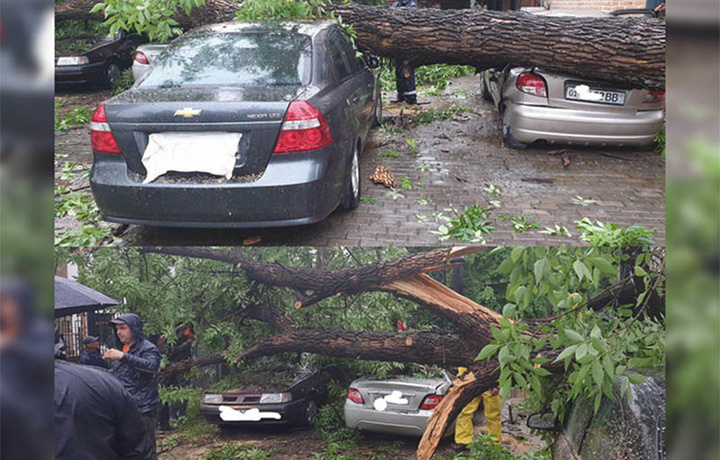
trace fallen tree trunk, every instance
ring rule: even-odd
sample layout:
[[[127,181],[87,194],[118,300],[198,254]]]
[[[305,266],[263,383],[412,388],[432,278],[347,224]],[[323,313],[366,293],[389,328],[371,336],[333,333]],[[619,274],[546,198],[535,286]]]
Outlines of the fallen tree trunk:
[[[611,82],[617,85],[662,90],[665,85],[665,57],[666,37],[664,20],[639,18],[590,18],[541,16],[515,11],[500,12],[475,9],[457,10],[440,10],[425,8],[388,8],[339,3],[328,8],[342,17],[343,22],[354,27],[360,47],[379,56],[408,60],[415,66],[439,63],[465,65],[481,68],[501,68],[507,65],[536,67],[589,79]],[[186,30],[204,24],[232,20],[239,5],[231,0],[206,0],[206,6],[195,9],[189,17],[179,12],[175,18]],[[95,0],[67,0],[56,6],[56,19],[83,18],[103,19],[103,15],[91,16],[87,13]]]
[[[665,87],[665,21],[656,19],[553,17],[535,15],[517,11],[499,12],[483,10],[446,10],[403,8],[395,9],[340,4],[333,7],[334,12],[342,16],[344,22],[353,26],[356,30],[358,43],[377,55],[409,60],[415,66],[439,63],[466,65],[482,68],[501,68],[508,64],[516,66],[540,67],[546,70],[577,75],[588,79],[622,83],[642,88],[661,89]]]

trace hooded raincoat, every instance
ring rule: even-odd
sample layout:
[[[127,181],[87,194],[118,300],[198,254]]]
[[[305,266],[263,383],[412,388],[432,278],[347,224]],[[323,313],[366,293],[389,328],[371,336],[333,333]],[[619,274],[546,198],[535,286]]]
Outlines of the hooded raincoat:
[[[131,397],[119,382],[104,370],[88,366],[84,366],[56,360],[55,365],[55,389],[54,393],[55,405],[55,460],[148,460],[152,458],[152,447],[146,440],[141,416]]]
[[[142,415],[157,415],[159,403],[158,382],[159,378],[158,373],[161,357],[156,346],[144,337],[143,324],[140,318],[134,314],[123,314],[116,319],[127,323],[132,332],[134,343],[120,361],[113,361],[113,373],[135,401]],[[117,348],[121,350],[123,346],[116,333]]]

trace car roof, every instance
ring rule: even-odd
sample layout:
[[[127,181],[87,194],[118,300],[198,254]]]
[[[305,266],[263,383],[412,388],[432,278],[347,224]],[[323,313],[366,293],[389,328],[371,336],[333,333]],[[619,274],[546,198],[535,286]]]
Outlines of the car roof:
[[[273,23],[232,21],[204,26],[194,30],[190,33],[207,32],[240,32],[253,29],[258,30],[266,29],[271,30],[277,30],[278,26],[289,32],[294,29],[298,33],[312,37],[324,30],[337,25],[336,23],[328,21],[308,20],[298,21],[286,21]]]

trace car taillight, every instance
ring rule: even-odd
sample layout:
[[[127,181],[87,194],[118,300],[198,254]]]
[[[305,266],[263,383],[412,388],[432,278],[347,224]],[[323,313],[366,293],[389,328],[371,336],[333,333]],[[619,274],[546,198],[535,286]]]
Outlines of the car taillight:
[[[92,150],[95,152],[119,154],[121,152],[113,135],[106,116],[104,103],[101,103],[97,108],[90,119],[91,141]]]
[[[649,91],[644,100],[643,103],[654,103],[663,102],[665,99],[665,92],[663,91]]]
[[[149,64],[149,62],[146,56],[143,52],[139,51],[137,51],[134,56],[134,60],[141,64],[145,64],[145,65]]]
[[[305,101],[292,101],[285,116],[273,153],[285,153],[298,152],[318,149],[330,145],[333,141],[328,124],[323,115],[314,107],[309,103]]]
[[[353,388],[349,388],[347,394],[347,398],[354,402],[358,404],[363,404],[363,399],[361,394],[358,390]]]
[[[442,395],[427,395],[424,399],[422,404],[420,408],[422,410],[431,410],[435,408],[442,400],[444,396]]]
[[[547,91],[546,84],[543,78],[533,74],[522,74],[517,77],[516,84],[517,89],[524,93],[542,97],[547,97]]]

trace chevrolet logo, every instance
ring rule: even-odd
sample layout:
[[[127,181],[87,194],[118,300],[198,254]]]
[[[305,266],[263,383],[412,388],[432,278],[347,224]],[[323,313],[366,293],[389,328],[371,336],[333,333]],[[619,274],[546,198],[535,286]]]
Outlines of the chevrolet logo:
[[[181,116],[185,118],[192,118],[193,116],[200,115],[202,112],[201,108],[197,110],[187,107],[181,110],[177,110],[174,114],[174,116]]]

